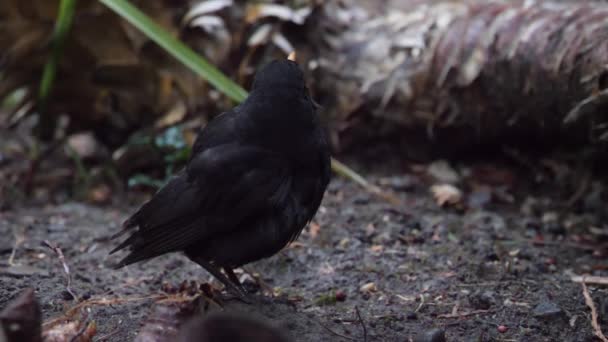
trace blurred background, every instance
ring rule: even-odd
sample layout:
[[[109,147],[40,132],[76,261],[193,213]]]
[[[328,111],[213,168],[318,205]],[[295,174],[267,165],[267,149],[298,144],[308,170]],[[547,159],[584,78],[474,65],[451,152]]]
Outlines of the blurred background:
[[[101,293],[128,295],[140,280],[148,291],[174,294],[190,287],[171,287],[164,283],[201,278],[195,269],[182,267],[181,259],[162,259],[164,269],[185,269],[185,278],[141,267],[115,274],[106,267],[107,236],[116,231],[129,208],[143,202],[185,164],[197,133],[210,119],[244,100],[256,70],[266,63],[295,51],[331,142],[335,174],[318,215],[295,245],[272,261],[255,266],[268,277],[254,277],[239,271],[260,292],[268,291],[257,280],[269,282],[272,296],[286,296],[298,310],[332,322],[330,328],[362,339],[369,334],[386,341],[421,335],[420,341],[443,341],[440,336],[466,340],[593,340],[607,320],[608,191],[606,185],[608,146],[608,5],[605,1],[333,0],[247,1],[233,0],[1,0],[0,5],[0,229],[0,254],[8,259],[0,267],[0,297],[0,308],[26,286],[44,289],[45,315],[58,314],[72,301],[83,303]],[[148,307],[120,304],[97,312],[102,337],[117,329],[120,340],[131,340],[142,325],[159,315],[179,315],[159,310],[146,322]],[[62,272],[48,248],[39,246],[46,239],[58,242],[81,275],[99,267],[102,276],[74,280],[77,295],[65,294]],[[289,311],[301,340],[334,340],[338,335]],[[592,294],[600,298],[593,328],[580,289],[581,273],[600,278]],[[126,317],[120,306],[136,312],[121,329],[114,317]],[[258,303],[267,318],[278,308]],[[123,289],[111,289],[117,282],[126,284]],[[360,307],[364,318],[352,318]]]
[[[363,164],[374,165],[397,159],[423,162],[441,158],[463,159],[524,152],[534,157],[564,149],[561,160],[577,163],[604,159],[608,136],[602,102],[606,84],[603,17],[594,6],[575,1],[580,8],[572,15],[573,4],[547,6],[512,2],[330,1],[254,2],[221,0],[201,1],[132,1],[134,5],[157,24],[159,31],[142,31],[135,17],[125,21],[118,7],[107,7],[104,1],[20,1],[6,0],[0,7],[0,24],[4,32],[0,42],[0,82],[2,144],[0,155],[2,183],[0,203],[4,208],[17,198],[42,198],[61,194],[99,203],[109,201],[117,190],[156,188],[187,159],[196,132],[210,119],[244,98],[256,68],[274,58],[282,58],[295,49],[315,99],[323,108],[321,113],[331,138],[334,154],[373,158]],[[189,67],[172,54],[187,56],[193,51],[204,58],[204,65],[193,59]],[[184,48],[156,44],[165,34],[184,43]],[[202,71],[190,68],[197,63]]]

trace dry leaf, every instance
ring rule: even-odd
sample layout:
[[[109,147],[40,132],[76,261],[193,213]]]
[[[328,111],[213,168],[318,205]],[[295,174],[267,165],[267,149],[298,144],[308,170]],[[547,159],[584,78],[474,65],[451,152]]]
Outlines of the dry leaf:
[[[445,183],[456,183],[460,180],[460,176],[450,165],[447,161],[443,160],[439,160],[432,163],[428,166],[427,172],[432,176],[438,181]]]
[[[439,185],[433,185],[430,189],[436,202],[439,206],[450,205],[454,205],[460,203],[462,200],[462,193],[459,189],[452,185],[448,184],[441,184]]]
[[[233,5],[233,0],[209,0],[199,2],[192,7],[183,18],[182,23],[183,24],[190,22],[194,20],[198,17],[206,15],[217,12],[223,9]]]
[[[380,252],[382,252],[384,248],[382,245],[374,245],[370,247],[370,250],[375,253]]]
[[[312,11],[312,8],[306,7],[295,10],[283,5],[273,4],[255,4],[247,7],[245,20],[249,23],[254,23],[263,18],[268,17],[274,17],[284,21],[290,21],[298,25],[302,25],[305,21]]]
[[[310,235],[312,239],[316,238],[320,230],[320,225],[314,222],[312,222],[309,224],[309,228],[308,230]]]
[[[47,329],[43,333],[43,340],[46,342],[88,342],[92,341],[97,332],[95,322],[90,322],[87,324],[77,320],[75,321],[68,321],[56,324]]]
[[[369,282],[371,283],[364,284],[364,285],[360,287],[360,291],[364,293],[368,293],[377,292],[377,288],[374,282]]]

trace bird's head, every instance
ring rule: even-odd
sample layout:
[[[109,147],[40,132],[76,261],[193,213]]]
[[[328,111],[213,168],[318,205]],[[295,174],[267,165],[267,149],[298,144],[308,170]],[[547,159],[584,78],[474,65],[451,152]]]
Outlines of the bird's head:
[[[252,89],[286,88],[305,89],[306,87],[303,73],[297,63],[289,59],[283,59],[279,60],[275,60],[267,64],[256,73],[253,84]]]

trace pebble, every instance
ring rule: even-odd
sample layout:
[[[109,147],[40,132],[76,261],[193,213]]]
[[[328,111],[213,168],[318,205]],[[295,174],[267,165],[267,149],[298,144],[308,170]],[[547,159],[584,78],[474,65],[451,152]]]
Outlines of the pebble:
[[[469,301],[471,305],[474,309],[481,310],[486,310],[492,307],[495,301],[494,294],[492,291],[485,291],[483,292],[478,292],[474,293],[469,297]]]
[[[74,296],[68,291],[67,290],[63,290],[60,295],[63,300],[68,301],[74,300]]]
[[[408,311],[410,312],[407,312],[406,317],[408,320],[416,320],[418,318],[416,312],[412,311]]]
[[[370,197],[367,195],[362,195],[355,197],[353,200],[353,204],[358,205],[365,205],[369,204],[370,200]]]
[[[444,330],[437,328],[435,328],[418,335],[416,337],[413,342],[444,342],[446,341],[445,332]]]
[[[550,301],[544,301],[537,305],[533,310],[533,315],[538,318],[547,319],[551,319],[556,318],[560,316],[564,313],[562,309],[555,303]]]

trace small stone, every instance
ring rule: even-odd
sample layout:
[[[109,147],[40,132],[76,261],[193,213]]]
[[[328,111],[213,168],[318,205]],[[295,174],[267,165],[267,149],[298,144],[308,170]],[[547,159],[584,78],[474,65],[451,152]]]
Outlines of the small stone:
[[[446,341],[445,332],[444,330],[437,328],[436,328],[420,334],[415,337],[414,342],[444,342]]]
[[[345,301],[347,297],[346,293],[340,290],[337,290],[335,294],[336,301],[341,302]]]
[[[547,212],[543,214],[541,220],[543,224],[553,224],[558,222],[559,217],[557,213],[555,212]]]
[[[366,195],[364,196],[358,196],[353,200],[353,204],[358,205],[365,205],[369,203],[370,201],[370,197]]]
[[[494,293],[490,291],[483,292],[477,292],[473,294],[469,297],[469,301],[471,305],[474,309],[481,310],[487,310],[492,307],[495,301],[494,297]]]
[[[417,315],[416,312],[412,311],[408,311],[410,312],[407,312],[406,317],[409,320],[415,320],[417,319]]]
[[[544,301],[537,305],[533,310],[533,315],[538,318],[547,319],[553,319],[562,316],[564,312],[556,303],[548,301]]]
[[[429,174],[439,181],[452,184],[456,183],[460,180],[460,176],[451,166],[446,160],[437,160],[429,165],[427,171]]]
[[[86,132],[82,133],[75,134],[69,137],[66,144],[66,150],[71,153],[75,153],[79,158],[84,159],[92,158],[101,154],[101,146],[95,138],[93,132]]]
[[[61,297],[63,300],[70,301],[74,299],[73,295],[68,291],[67,290],[63,290],[61,293]]]

